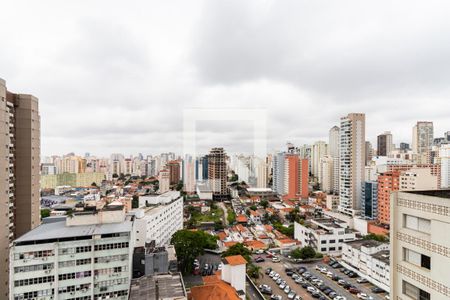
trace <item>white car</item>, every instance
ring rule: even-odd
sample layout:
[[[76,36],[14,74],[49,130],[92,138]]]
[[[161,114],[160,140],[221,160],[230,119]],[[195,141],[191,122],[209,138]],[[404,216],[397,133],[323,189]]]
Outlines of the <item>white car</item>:
[[[269,277],[272,278],[273,278],[276,273],[273,271],[272,271],[269,273]]]
[[[320,271],[322,268],[322,266],[318,265],[317,266],[316,264],[315,269]]]
[[[284,288],[284,292],[287,294],[289,294],[289,293],[291,290],[289,286],[288,285]]]
[[[308,292],[311,293],[315,292],[316,290],[314,287],[310,286],[308,286],[307,289]]]
[[[324,274],[325,274],[329,271],[324,267],[320,269],[320,272]]]
[[[263,254],[264,252],[264,250],[260,249],[256,251],[256,254]]]
[[[334,274],[333,273],[329,271],[329,272],[326,273],[326,276],[330,278],[332,278]]]
[[[358,293],[357,296],[359,299],[366,300],[373,300],[373,297],[368,295],[364,293]]]
[[[343,296],[337,296],[332,300],[347,300],[347,298]]]
[[[272,260],[273,263],[279,263],[281,260],[277,257],[273,257]]]
[[[366,283],[369,281],[365,278],[360,277],[360,278],[357,279],[357,282],[360,283]]]

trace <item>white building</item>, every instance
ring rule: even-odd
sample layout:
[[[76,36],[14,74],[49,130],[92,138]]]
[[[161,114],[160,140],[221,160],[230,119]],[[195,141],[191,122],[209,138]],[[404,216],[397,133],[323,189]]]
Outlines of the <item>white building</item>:
[[[365,114],[359,113],[353,113],[341,118],[340,139],[340,183],[339,192],[340,198],[339,211],[349,215],[354,215],[358,213],[360,209],[360,202],[362,185],[365,180]]]
[[[159,188],[158,193],[162,194],[168,192],[170,189],[170,174],[169,170],[165,169],[164,169],[159,172],[158,180],[159,182]]]
[[[323,157],[328,154],[328,145],[323,141],[316,141],[312,147],[311,156],[311,172],[314,177],[319,178],[319,174],[320,162]]]
[[[129,219],[125,219],[123,206],[121,210],[113,210],[111,216],[107,210],[103,212],[103,223],[93,223],[89,212],[66,219],[71,223],[66,223],[65,219],[55,222],[42,224],[14,241],[13,245],[10,251],[10,300],[33,299],[47,300],[70,299],[128,299],[129,284],[132,276],[133,230],[133,224]]]
[[[424,154],[430,150],[433,144],[434,136],[433,122],[428,122],[420,121],[413,127],[412,148],[413,152],[417,154]]]
[[[440,149],[440,153],[441,173],[441,182],[440,184],[442,189],[450,188],[450,145],[446,144],[448,145],[442,145]]]
[[[450,190],[430,190],[428,191],[413,191],[393,193],[391,197],[391,225],[390,229],[391,245],[391,291],[390,295],[392,299],[450,299],[450,241],[449,237],[450,227]]]
[[[344,243],[342,253],[342,261],[345,263],[344,266],[358,273],[361,277],[365,278],[370,282],[382,288],[389,293],[390,280],[389,244],[371,240],[358,240],[353,242]]]
[[[334,182],[334,159],[330,156],[326,155],[328,156],[325,156],[320,159],[319,174],[319,180],[320,186],[322,191],[329,194],[333,192]]]
[[[356,236],[356,232],[354,230],[348,229],[346,223],[336,219],[330,218],[322,218],[318,219],[308,220],[306,225],[302,225],[296,222],[294,224],[294,238],[299,241],[300,241],[302,246],[310,246],[320,253],[338,256],[341,254],[343,243],[355,240]]]
[[[179,191],[171,191],[159,196],[148,196],[140,197],[139,202],[140,208],[132,210],[135,216],[136,238],[136,246],[143,246],[147,243],[155,242],[155,246],[159,247],[168,245],[174,233],[183,228],[183,198]]]

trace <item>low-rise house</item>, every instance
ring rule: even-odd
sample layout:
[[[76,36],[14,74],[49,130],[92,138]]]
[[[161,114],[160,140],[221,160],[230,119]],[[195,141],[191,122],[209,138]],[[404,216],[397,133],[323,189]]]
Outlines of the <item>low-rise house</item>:
[[[374,284],[388,291],[390,286],[390,276],[389,243],[384,243],[373,240],[359,240],[355,241],[349,242],[343,244],[342,257],[343,262],[348,265],[349,268],[353,268],[358,274]]]

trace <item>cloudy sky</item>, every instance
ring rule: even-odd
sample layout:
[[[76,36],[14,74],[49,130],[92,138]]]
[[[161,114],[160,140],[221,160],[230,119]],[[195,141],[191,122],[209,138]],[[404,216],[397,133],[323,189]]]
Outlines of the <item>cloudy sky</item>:
[[[275,1],[262,0],[212,1],[91,1],[22,1],[15,0],[1,2],[0,35],[0,77],[6,80],[9,91],[35,94],[39,98],[42,123],[42,155],[70,153],[108,155],[113,152],[129,154],[182,150],[184,109],[222,109],[225,116],[228,109],[261,109],[266,110],[268,150],[283,148],[286,141],[301,144],[327,139],[329,128],[338,123],[340,117],[350,112],[365,112],[367,120],[367,139],[374,142],[377,134],[389,130],[393,132],[395,143],[410,142],[412,127],[417,120],[434,121],[436,137],[450,129],[450,3],[446,1]],[[197,146],[199,152],[216,145],[225,146],[230,152],[251,151],[254,126],[251,121],[222,121],[199,121],[197,125]]]

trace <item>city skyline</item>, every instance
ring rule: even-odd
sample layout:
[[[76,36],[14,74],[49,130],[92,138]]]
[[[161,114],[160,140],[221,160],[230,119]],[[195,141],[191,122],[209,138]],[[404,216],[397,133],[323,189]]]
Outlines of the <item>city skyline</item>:
[[[221,3],[198,1],[187,3],[177,2],[177,10],[172,9],[174,4],[149,4],[139,3],[132,7],[108,2],[108,11],[104,10],[105,3],[100,1],[86,9],[86,3],[72,3],[69,10],[65,4],[49,0],[39,4],[13,1],[3,4],[8,13],[3,19],[0,34],[10,46],[0,49],[1,76],[12,90],[26,90],[40,99],[42,121],[42,155],[75,151],[82,154],[87,151],[101,155],[117,152],[129,153],[174,151],[181,152],[182,130],[182,112],[184,108],[264,108],[268,110],[268,151],[289,141],[299,145],[325,139],[329,128],[339,123],[339,118],[350,111],[367,113],[367,135],[374,146],[378,134],[391,130],[395,143],[411,142],[411,127],[419,120],[434,121],[436,134],[440,135],[450,127],[450,121],[446,116],[449,91],[445,79],[450,69],[445,58],[449,44],[443,37],[448,36],[450,25],[443,13],[446,8],[428,3],[421,5],[402,2],[389,5],[389,14],[382,4],[372,5],[369,11],[362,3],[352,2],[351,9],[343,9],[338,3],[325,6],[315,3],[292,2],[285,6],[273,1],[259,2],[254,1]],[[207,122],[200,127],[199,144],[203,153],[214,145],[220,145],[233,152],[235,147],[249,148],[250,124],[239,121],[236,125]],[[11,23],[15,23],[13,36],[8,31]],[[406,6],[409,17],[401,17]],[[231,15],[234,23],[227,23]]]

